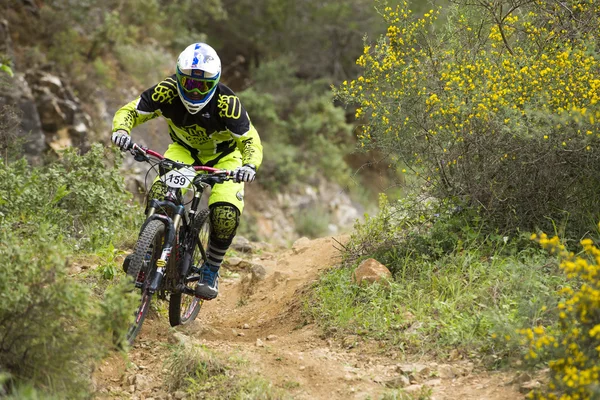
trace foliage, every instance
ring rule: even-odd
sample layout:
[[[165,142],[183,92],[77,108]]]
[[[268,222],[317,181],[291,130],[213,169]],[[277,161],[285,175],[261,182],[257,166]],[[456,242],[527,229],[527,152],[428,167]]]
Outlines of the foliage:
[[[216,43],[226,59],[232,60],[240,54],[248,66],[262,67],[262,62],[288,54],[293,64],[298,67],[299,75],[305,79],[313,80],[326,77],[336,82],[354,75],[355,69],[353,60],[360,51],[362,39],[365,34],[376,35],[386,30],[383,24],[377,16],[371,0],[352,0],[342,2],[333,0],[311,0],[300,2],[289,0],[243,0],[228,4],[225,23],[218,21],[211,21],[205,28],[209,38]]]
[[[519,331],[529,346],[529,352],[526,356],[527,360],[552,359],[549,363],[551,379],[546,388],[531,394],[529,398],[542,399],[596,399],[600,394],[600,366],[598,362],[600,350],[600,249],[589,239],[582,239],[583,253],[578,255],[568,251],[557,236],[550,239],[544,233],[538,238],[540,245],[559,255],[560,268],[569,279],[571,284],[561,289],[562,301],[553,308],[559,315],[559,327],[546,327],[542,324],[538,324],[533,328],[524,329]]]
[[[261,399],[265,400],[278,399],[286,399],[285,395],[265,380],[248,372],[247,361],[234,356],[227,357],[210,350],[203,346],[191,345],[179,345],[174,348],[167,362],[167,368],[169,372],[166,382],[169,391],[184,390],[191,399]]]
[[[522,348],[513,340],[508,342],[503,339],[513,334],[516,329],[542,321],[549,324],[556,320],[556,314],[543,308],[557,303],[555,292],[565,281],[546,254],[525,245],[528,239],[521,236],[505,237],[483,231],[475,226],[469,226],[461,216],[451,212],[427,219],[428,209],[418,215],[401,208],[400,202],[391,206],[382,200],[383,212],[357,225],[350,241],[346,246],[344,266],[322,276],[314,289],[314,299],[308,302],[308,310],[325,329],[342,335],[355,334],[384,341],[388,346],[411,353],[419,352],[446,353],[456,348],[465,356],[483,356],[488,365],[499,365],[520,352]],[[358,286],[352,281],[353,268],[366,257],[374,257],[389,268],[395,278],[387,285]]]
[[[322,171],[328,171],[328,178],[342,182],[350,175],[349,170],[343,158],[352,146],[351,125],[346,123],[343,110],[333,104],[331,94],[325,91],[327,85],[322,81],[306,82],[296,76],[297,68],[292,65],[289,59],[281,58],[263,64],[253,73],[254,81],[253,87],[239,93],[244,105],[264,140],[265,154],[270,154],[265,159],[261,168],[261,183],[272,190],[301,181],[305,182]]]
[[[0,70],[4,72],[10,76],[14,76],[14,74],[12,70],[9,66],[2,63],[0,63]]]
[[[113,242],[130,233],[128,226],[138,226],[139,214],[129,205],[130,197],[118,172],[119,160],[109,165],[107,156],[114,154],[98,145],[82,157],[73,150],[66,151],[61,158],[41,167],[33,167],[23,159],[17,161],[1,160],[0,165],[0,256],[4,261],[0,269],[0,371],[11,376],[1,389],[18,398],[86,398],[89,394],[89,380],[94,363],[116,345],[122,343],[136,299],[127,280],[116,279],[103,283],[103,290],[94,292],[88,283],[68,276],[69,264],[67,258],[83,251],[96,252],[103,262],[101,268],[106,278],[114,278],[115,267]]]
[[[328,211],[320,205],[315,205],[317,206],[299,210],[295,215],[294,213],[294,224],[296,231],[300,236],[304,236],[310,238],[316,238],[320,237],[328,232],[330,219]]]
[[[0,226],[4,229],[12,229],[25,236],[39,230],[44,231],[48,237],[63,238],[76,241],[75,246],[79,248],[96,249],[108,244],[113,237],[121,232],[124,225],[132,226],[141,217],[138,209],[130,204],[131,195],[124,189],[123,178],[118,172],[119,158],[115,158],[115,164],[107,167],[107,157],[110,153],[117,157],[119,153],[111,149],[106,149],[100,145],[95,145],[89,152],[82,156],[78,155],[74,149],[67,149],[59,160],[43,167],[32,167],[24,159],[11,163],[0,165]]]
[[[131,313],[123,311],[133,309],[132,297],[128,295],[130,283],[124,280],[110,288],[105,294],[103,299],[93,296],[88,286],[67,276],[66,258],[69,249],[65,244],[48,236],[42,231],[33,231],[26,237],[20,236],[17,231],[3,230],[0,236],[0,256],[4,261],[0,266],[0,359],[0,371],[9,373],[11,378],[9,384],[19,386],[27,383],[69,398],[85,398],[89,390],[89,379],[92,365],[112,347],[115,339],[123,340]]]
[[[135,44],[131,45],[120,45],[115,48],[115,54],[123,70],[133,77],[136,82],[144,87],[149,87],[161,81],[166,76],[171,75],[174,67],[174,59],[172,55],[163,48],[157,48],[154,44],[143,45]]]
[[[597,174],[584,174],[600,168],[598,122],[600,118],[599,87],[600,65],[597,54],[598,33],[600,29],[600,6],[597,1],[581,2],[573,0],[565,2],[493,0],[489,2],[458,2],[448,10],[448,22],[442,27],[433,25],[441,10],[431,10],[420,17],[413,16],[406,4],[395,9],[380,2],[380,10],[388,25],[387,33],[375,43],[365,45],[363,54],[357,61],[364,71],[356,80],[345,82],[336,89],[337,96],[348,104],[357,104],[356,116],[365,122],[358,136],[364,149],[376,149],[392,156],[398,164],[407,165],[408,172],[420,185],[427,183],[429,192],[440,198],[460,198],[467,204],[480,208],[486,219],[502,229],[513,230],[519,227],[530,230],[536,226],[551,228],[549,219],[562,223],[568,220],[570,233],[581,234],[589,229],[600,207],[594,188],[599,184]]]
[[[0,106],[0,131],[3,133],[0,136],[0,157],[4,158],[5,162],[7,162],[12,159],[14,154],[21,155],[20,146],[22,143],[22,139],[20,139],[20,129],[19,125],[20,121],[20,114],[19,110],[12,106],[8,105]],[[2,79],[0,76],[0,88],[2,88]]]

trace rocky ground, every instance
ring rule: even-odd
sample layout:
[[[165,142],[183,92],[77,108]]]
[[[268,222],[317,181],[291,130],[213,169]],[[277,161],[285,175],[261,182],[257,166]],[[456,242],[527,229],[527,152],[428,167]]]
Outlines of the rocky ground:
[[[538,383],[526,374],[486,372],[470,361],[455,359],[434,362],[426,359],[407,359],[389,351],[381,351],[376,344],[360,342],[351,337],[340,340],[323,339],[320,329],[303,318],[301,295],[323,270],[335,265],[339,261],[338,242],[346,240],[341,237],[314,240],[300,239],[291,249],[276,251],[248,245],[245,252],[229,259],[228,271],[221,283],[221,291],[218,300],[205,303],[197,321],[186,327],[170,328],[167,319],[156,313],[148,320],[129,355],[116,354],[103,361],[94,376],[98,399],[181,399],[187,396],[182,392],[168,393],[163,382],[165,360],[170,350],[165,344],[181,342],[185,344],[199,343],[217,352],[238,355],[248,361],[247,367],[295,399],[379,399],[392,388],[403,388],[406,393],[420,393],[425,388],[431,388],[431,399],[486,399],[493,400],[522,399],[530,386]]]

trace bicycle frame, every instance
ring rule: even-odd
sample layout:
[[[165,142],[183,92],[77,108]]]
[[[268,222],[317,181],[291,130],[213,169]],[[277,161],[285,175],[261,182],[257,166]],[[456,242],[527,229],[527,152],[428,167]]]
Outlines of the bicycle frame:
[[[166,200],[151,199],[149,202],[147,216],[145,221],[141,228],[140,233],[150,221],[157,220],[165,224],[165,239],[160,258],[156,262],[157,267],[147,290],[154,295],[159,289],[175,245],[176,235],[182,223],[188,227],[198,211],[198,207],[205,189],[224,180],[226,176],[231,176],[231,171],[226,171],[204,166],[193,166],[195,171],[203,171],[224,176],[210,175],[197,175],[190,184],[195,190],[188,215],[185,211],[185,205],[176,203],[177,199],[176,191],[181,190],[167,186]],[[160,161],[166,160],[162,154],[141,147],[133,143],[131,151],[139,161],[149,161],[148,155],[156,158]],[[180,277],[186,278],[192,259],[182,263]],[[192,280],[183,283],[179,283],[176,289],[187,294],[194,294],[185,284]],[[158,213],[157,210],[171,211],[172,218],[164,213]],[[180,166],[185,164],[167,160],[173,166]],[[184,249],[184,256],[191,249]]]

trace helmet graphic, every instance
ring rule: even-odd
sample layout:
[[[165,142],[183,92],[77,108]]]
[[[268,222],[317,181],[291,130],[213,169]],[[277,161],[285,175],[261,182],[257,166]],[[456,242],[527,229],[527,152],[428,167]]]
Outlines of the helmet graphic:
[[[176,68],[177,86],[178,93],[181,100],[189,113],[194,114],[198,112],[210,101],[216,90],[220,78],[221,68],[220,60],[214,49],[210,46],[204,43],[196,43],[187,47],[180,55],[178,59]]]

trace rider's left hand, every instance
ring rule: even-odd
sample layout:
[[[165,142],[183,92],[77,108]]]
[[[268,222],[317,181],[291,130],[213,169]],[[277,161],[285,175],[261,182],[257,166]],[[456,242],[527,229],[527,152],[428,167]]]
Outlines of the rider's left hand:
[[[255,180],[256,172],[256,167],[251,164],[246,164],[243,166],[235,169],[233,175],[235,182],[252,182]]]

